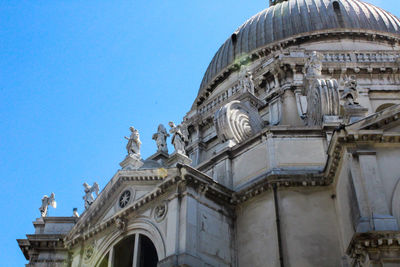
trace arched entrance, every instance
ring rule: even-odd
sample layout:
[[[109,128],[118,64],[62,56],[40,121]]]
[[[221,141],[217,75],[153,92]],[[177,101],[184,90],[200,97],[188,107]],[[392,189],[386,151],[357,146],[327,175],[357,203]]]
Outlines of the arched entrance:
[[[97,267],[156,267],[158,262],[158,258],[157,251],[152,241],[146,236],[142,234],[136,233],[137,234],[130,235],[124,238],[114,245],[106,255],[101,261]]]

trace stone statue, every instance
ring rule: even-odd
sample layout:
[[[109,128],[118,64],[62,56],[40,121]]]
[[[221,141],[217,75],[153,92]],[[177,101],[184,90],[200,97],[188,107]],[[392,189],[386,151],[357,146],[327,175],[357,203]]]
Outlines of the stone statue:
[[[48,213],[48,206],[53,206],[51,207],[56,208],[55,194],[53,193],[52,192],[49,198],[47,195],[44,195],[42,199],[41,198],[42,203],[41,208],[40,206],[39,210],[41,213],[41,217],[46,217]]]
[[[359,105],[358,101],[357,82],[355,76],[351,75],[348,79],[346,79],[344,86],[344,90],[341,96],[341,100],[342,98],[345,102],[345,105],[349,106],[354,105]]]
[[[128,142],[126,146],[127,151],[129,156],[134,156],[140,159],[140,149],[141,143],[139,134],[138,130],[134,129],[135,128],[131,126],[130,128],[131,134],[129,138],[125,136],[123,137],[128,140]]]
[[[322,55],[319,53],[315,51],[313,51],[305,64],[305,69],[307,78],[315,78],[321,76],[322,72]]]
[[[79,218],[79,214],[77,210],[79,210],[77,208],[73,208],[73,217]]]
[[[83,198],[85,202],[85,209],[88,209],[93,202],[94,202],[94,198],[92,194],[93,192],[96,194],[96,198],[98,196],[99,192],[99,184],[98,186],[97,182],[94,182],[93,186],[89,186],[86,182],[84,183],[83,184],[84,188],[85,196],[83,196]]]
[[[254,95],[254,89],[255,87],[252,74],[250,71],[246,71],[245,73],[241,75],[239,82],[241,89],[242,87],[243,93],[248,92]]]
[[[173,122],[169,122],[168,125],[171,127],[170,132],[172,135],[171,143],[174,145],[175,151],[176,153],[180,153],[181,154],[186,155],[185,147],[185,143],[187,140],[188,136],[187,131],[182,125],[183,124],[176,126]]]
[[[153,134],[152,139],[156,141],[157,146],[158,150],[156,151],[161,152],[163,152],[168,153],[168,149],[166,141],[167,137],[171,136],[168,134],[166,129],[163,124],[159,124],[158,128],[157,133]]]

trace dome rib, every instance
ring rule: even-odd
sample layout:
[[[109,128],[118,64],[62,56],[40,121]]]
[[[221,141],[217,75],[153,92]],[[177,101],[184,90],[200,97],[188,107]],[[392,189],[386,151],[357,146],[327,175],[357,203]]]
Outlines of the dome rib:
[[[333,31],[355,32],[376,31],[381,34],[396,35],[400,36],[400,22],[397,17],[371,4],[356,0],[289,0],[272,6],[260,12],[248,20],[235,31],[236,37],[236,41],[234,46],[232,39],[228,38],[214,56],[207,69],[202,80],[199,91],[198,96],[203,95],[207,87],[209,87],[212,81],[237,59],[254,51],[276,42],[282,40],[292,37],[307,36],[311,33],[324,30],[328,32]],[[334,1],[338,2],[340,9],[340,14],[335,11],[333,5]]]

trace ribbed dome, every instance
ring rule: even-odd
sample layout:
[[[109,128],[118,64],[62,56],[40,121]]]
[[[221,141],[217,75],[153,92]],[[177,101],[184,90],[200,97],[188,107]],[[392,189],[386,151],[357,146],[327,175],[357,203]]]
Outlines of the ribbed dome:
[[[202,94],[211,81],[236,59],[253,51],[278,41],[290,38],[295,38],[308,35],[313,33],[327,32],[378,32],[384,35],[400,35],[400,20],[392,14],[370,4],[355,0],[289,0],[270,7],[255,15],[238,28],[232,36],[222,45],[213,58],[207,69],[200,86],[199,95]]]

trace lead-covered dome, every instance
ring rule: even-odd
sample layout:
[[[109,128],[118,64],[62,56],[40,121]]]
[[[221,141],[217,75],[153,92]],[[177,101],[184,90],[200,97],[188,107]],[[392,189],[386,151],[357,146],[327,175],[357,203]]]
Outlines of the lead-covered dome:
[[[350,33],[377,34],[396,38],[400,38],[400,20],[393,15],[371,4],[355,0],[288,0],[272,6],[260,12],[248,20],[234,32],[230,38],[222,45],[213,58],[207,69],[202,81],[199,92],[200,97],[212,84],[221,79],[227,67],[237,60],[255,51],[274,44],[274,43],[295,40],[306,36],[322,34],[334,34],[346,32]]]

